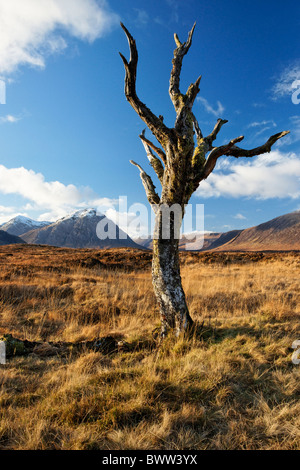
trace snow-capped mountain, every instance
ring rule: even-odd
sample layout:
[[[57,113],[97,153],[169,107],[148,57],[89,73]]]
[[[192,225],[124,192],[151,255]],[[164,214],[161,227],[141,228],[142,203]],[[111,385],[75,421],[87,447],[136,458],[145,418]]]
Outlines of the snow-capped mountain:
[[[104,215],[100,213],[94,208],[86,208],[88,209],[79,210],[66,216],[62,218],[57,220],[57,221],[52,223],[52,225],[60,223],[63,221],[80,219],[85,217],[90,218],[92,218],[98,215],[103,217]]]
[[[123,231],[103,214],[98,214],[95,209],[91,208],[75,212],[49,225],[28,232],[21,237],[28,243],[33,244],[42,244],[62,247],[79,248],[101,248],[124,247],[141,248]],[[99,221],[105,233],[108,227],[113,235],[108,238],[104,239],[99,238]]]
[[[41,228],[46,226],[51,223],[46,221],[42,222],[36,221],[24,216],[19,215],[5,223],[0,226],[0,229],[12,235],[20,236],[32,230]]]
[[[98,213],[93,207],[75,212],[53,223],[47,222],[38,222],[23,216],[19,216],[0,226],[0,244],[24,243],[52,245],[62,247],[85,248],[100,248],[127,247],[143,249],[152,247],[152,238],[133,240],[115,224],[104,215]],[[242,230],[234,230],[224,233],[204,233],[204,245],[198,246],[193,242],[189,248],[182,246],[190,243],[190,238],[184,235],[180,241],[180,249],[226,251],[300,250],[300,210],[276,218],[258,226]],[[109,226],[116,236],[102,239],[97,236],[97,227],[100,221],[102,227]],[[22,235],[20,239],[16,234]]]

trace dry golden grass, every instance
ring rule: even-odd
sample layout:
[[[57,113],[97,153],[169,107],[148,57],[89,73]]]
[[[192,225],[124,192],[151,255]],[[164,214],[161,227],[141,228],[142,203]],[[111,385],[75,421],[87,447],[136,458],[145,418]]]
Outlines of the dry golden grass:
[[[0,449],[296,449],[300,448],[300,367],[291,363],[292,342],[300,338],[299,317],[299,278],[300,260],[298,254],[216,254],[182,253],[182,276],[193,318],[205,327],[190,340],[169,338],[157,349],[151,332],[160,324],[152,290],[149,252],[128,250],[70,250],[45,247],[13,246],[0,248],[0,333],[11,333],[18,338],[39,341],[84,341],[111,334],[129,343],[132,350],[108,355],[87,351],[64,357],[41,358],[35,355],[11,358],[5,366],[0,366]]]

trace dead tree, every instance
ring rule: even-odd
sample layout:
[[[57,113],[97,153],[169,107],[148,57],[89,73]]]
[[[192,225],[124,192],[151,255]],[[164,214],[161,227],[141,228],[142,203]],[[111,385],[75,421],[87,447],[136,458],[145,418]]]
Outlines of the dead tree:
[[[125,26],[121,24],[129,42],[130,54],[129,61],[120,53],[125,69],[125,95],[130,104],[147,126],[160,145],[153,143],[145,137],[144,131],[140,136],[150,162],[162,186],[161,196],[157,193],[151,177],[137,163],[130,161],[139,169],[142,182],[149,202],[155,213],[155,231],[153,241],[152,277],[154,290],[160,309],[163,337],[170,329],[174,329],[177,335],[189,329],[193,324],[187,305],[180,274],[179,251],[179,231],[182,220],[176,221],[172,215],[165,220],[162,209],[180,205],[182,218],[184,214],[184,208],[201,182],[207,178],[214,169],[219,157],[251,157],[270,152],[273,144],[290,132],[286,131],[271,136],[265,144],[250,150],[246,150],[235,145],[243,140],[243,136],[236,137],[226,144],[218,147],[213,146],[218,134],[227,120],[219,119],[211,133],[204,137],[192,109],[199,90],[201,76],[189,86],[185,94],[180,91],[180,77],[183,59],[189,50],[191,45],[195,24],[189,33],[187,41],[182,43],[176,34],[174,35],[176,46],[173,57],[169,88],[169,94],[176,112],[176,120],[173,128],[167,127],[161,116],[156,116],[139,98],[136,91],[136,79],[138,56],[135,40]],[[171,233],[168,237],[163,237],[164,232]]]

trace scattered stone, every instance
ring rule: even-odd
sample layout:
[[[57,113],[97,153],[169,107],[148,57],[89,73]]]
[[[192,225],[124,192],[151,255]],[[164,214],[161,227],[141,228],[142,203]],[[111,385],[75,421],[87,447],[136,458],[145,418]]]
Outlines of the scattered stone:
[[[111,336],[103,337],[96,340],[76,343],[66,342],[33,342],[26,340],[20,340],[15,338],[10,334],[4,334],[0,339],[6,343],[6,357],[10,358],[14,356],[21,356],[30,355],[42,357],[49,357],[57,355],[63,355],[68,354],[71,352],[81,352],[86,350],[90,350],[101,353],[105,355],[115,353],[113,352],[129,351],[129,345],[123,341],[119,341]]]
[[[59,348],[52,345],[48,343],[41,343],[34,347],[32,353],[40,357],[48,357],[52,356],[57,355],[59,354],[60,350]]]

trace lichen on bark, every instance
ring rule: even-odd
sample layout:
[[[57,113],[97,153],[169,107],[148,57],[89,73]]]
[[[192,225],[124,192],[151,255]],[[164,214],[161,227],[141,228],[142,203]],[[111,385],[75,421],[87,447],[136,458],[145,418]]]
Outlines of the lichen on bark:
[[[222,127],[229,121],[219,118],[211,133],[204,138],[197,119],[192,111],[193,105],[198,94],[201,76],[193,83],[189,87],[185,94],[180,91],[180,77],[183,59],[191,47],[195,23],[188,35],[187,41],[182,43],[176,33],[174,37],[176,46],[173,55],[169,89],[169,94],[176,112],[176,120],[173,128],[169,128],[164,124],[162,116],[157,117],[138,97],[136,91],[136,75],[138,59],[138,54],[135,41],[125,26],[121,23],[128,40],[130,51],[130,62],[120,53],[125,69],[125,95],[130,104],[147,126],[162,147],[155,145],[145,137],[145,131],[140,135],[146,151],[150,164],[154,170],[162,186],[161,196],[157,193],[151,177],[137,163],[131,162],[139,168],[142,181],[149,201],[156,215],[156,221],[153,245],[152,277],[154,290],[160,309],[163,336],[171,329],[175,330],[177,335],[186,331],[194,324],[189,314],[180,274],[178,232],[178,226],[174,227],[174,220],[163,222],[161,209],[164,205],[170,208],[177,203],[182,209],[182,214],[192,195],[202,181],[206,179],[214,169],[219,158],[223,156],[244,157],[251,157],[270,151],[275,142],[290,132],[285,131],[270,137],[266,143],[259,147],[249,150],[241,149],[235,145],[243,139],[243,135],[233,139],[227,144],[217,147],[213,145]],[[169,224],[170,237],[165,239],[162,235],[163,231],[162,223]]]

